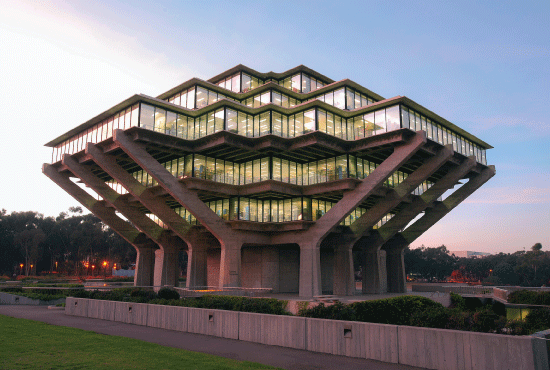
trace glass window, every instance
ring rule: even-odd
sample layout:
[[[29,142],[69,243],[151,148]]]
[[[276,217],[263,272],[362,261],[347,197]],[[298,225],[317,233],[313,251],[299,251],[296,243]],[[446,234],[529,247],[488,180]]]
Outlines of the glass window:
[[[270,91],[269,91],[260,95],[260,100],[262,105],[267,104],[269,104],[271,101],[270,95]]]
[[[185,160],[184,177],[190,177],[192,176],[193,166],[193,155],[187,155],[186,157],[185,155]]]
[[[319,131],[327,133],[327,112],[323,110],[317,110],[318,118],[318,127]]]
[[[289,137],[289,125],[288,120],[289,122],[289,117],[284,115],[281,116],[282,120],[282,131],[281,136],[284,137]]]
[[[356,167],[356,163],[357,161],[355,156],[349,155],[349,177],[352,178],[356,178],[357,176]]]
[[[227,131],[231,132],[236,133],[238,132],[237,113],[238,112],[228,109],[227,110]]]
[[[345,89],[346,93],[346,109],[349,110],[350,110],[354,109],[354,105],[353,107],[354,101],[354,95],[353,91],[348,88]]]
[[[272,167],[273,165],[272,172],[272,179],[277,181],[281,181],[281,159],[277,158],[272,158]]]
[[[273,98],[273,104],[280,106],[282,105],[282,98],[281,94],[275,91],[272,92]]]
[[[235,75],[234,75],[231,80],[231,90],[234,92],[241,92],[240,85],[240,73]]]
[[[282,160],[281,163],[281,181],[287,183],[289,183],[289,161],[287,160]]]
[[[302,74],[302,87],[301,92],[303,93],[307,93],[311,91],[311,81],[310,77],[304,74]]]
[[[253,161],[253,178],[252,182],[257,182],[261,181],[261,163],[260,159],[258,159]]]
[[[363,118],[365,123],[365,136],[370,136],[374,135],[376,131],[375,122],[374,112],[371,112],[364,115],[363,114]]]
[[[140,126],[141,127],[145,129],[152,130],[154,129],[154,124],[155,120],[154,113],[154,107],[146,104],[141,104]]]
[[[245,170],[244,183],[247,184],[253,182],[253,173],[252,168],[253,170],[252,161],[249,161],[245,163]]]
[[[295,120],[294,124],[295,132],[295,136],[298,136],[303,134],[304,132],[304,114],[305,113],[301,112],[294,115]]]
[[[295,92],[300,92],[301,78],[300,79],[301,75],[299,73],[291,78],[291,90]]]
[[[246,136],[247,130],[247,118],[245,113],[239,112],[238,113],[238,134],[244,136]]]
[[[199,137],[202,137],[206,136],[207,132],[206,133],[207,120],[208,116],[206,114],[199,117]]]
[[[193,88],[188,91],[187,102],[187,106],[185,106],[189,109],[194,109],[195,107],[195,89]]]
[[[194,177],[201,178],[206,178],[206,159],[205,157],[201,155],[195,154],[194,157]]]
[[[376,134],[380,134],[386,132],[386,128],[385,111],[383,108],[382,110],[376,111],[375,114]]]
[[[292,214],[291,199],[285,199],[283,204],[284,210],[284,220],[285,222],[292,221]]]
[[[260,115],[259,130],[259,135],[266,135],[270,133],[270,112],[265,112]]]
[[[187,119],[185,116],[181,115],[177,115],[177,136],[181,138],[187,139]]]
[[[177,114],[172,112],[167,112],[166,130],[166,134],[176,136],[177,124]]]
[[[197,86],[196,91],[196,108],[199,109],[207,105],[208,103],[208,91],[205,89],[199,86]]]
[[[297,184],[297,166],[296,162],[290,161],[289,164],[289,183],[293,184]]]
[[[224,130],[224,110],[222,109],[215,112],[215,127],[214,132],[218,132]]]
[[[208,97],[207,104],[209,105],[214,103],[218,100],[218,96],[216,92],[208,90]]]
[[[363,165],[363,161],[361,158],[357,158],[357,167],[356,165],[357,177],[358,179],[362,179],[365,177],[364,174]]]
[[[291,138],[296,136],[295,133],[295,115],[291,115],[289,116],[288,117],[288,136],[286,137],[291,137]]]
[[[188,139],[192,140],[196,138],[195,135],[195,119],[192,117],[188,117],[187,120],[187,127]]]
[[[354,138],[357,139],[365,137],[365,129],[362,116],[357,116],[353,118],[354,136]]]
[[[154,131],[165,133],[166,117],[166,111],[162,109],[156,108],[155,111],[155,124]]]
[[[361,107],[361,97],[359,93],[355,92],[354,101],[354,109]]]
[[[275,135],[282,136],[282,118],[280,113],[276,112],[272,112],[273,122],[273,134]]]
[[[251,88],[251,77],[248,75],[243,73],[242,76],[243,87],[242,91],[243,93],[248,92]]]
[[[281,106],[286,107],[284,108],[288,108],[290,106],[289,104],[289,100],[288,96],[287,96],[283,94],[281,96]]]
[[[303,132],[306,133],[311,132],[315,130],[315,111],[311,110],[304,113],[304,125]]]
[[[394,106],[386,109],[386,113],[387,131],[391,131],[396,130],[400,128],[399,115],[399,106]],[[424,120],[424,124],[425,126],[425,122]]]

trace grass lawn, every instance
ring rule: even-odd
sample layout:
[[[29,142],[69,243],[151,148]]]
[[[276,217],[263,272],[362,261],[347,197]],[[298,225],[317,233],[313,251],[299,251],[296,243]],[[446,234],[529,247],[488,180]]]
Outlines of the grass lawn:
[[[110,369],[275,369],[269,366],[250,362],[238,361],[217,356],[167,347],[134,339],[99,334],[79,329],[51,325],[44,323],[25,319],[21,319],[0,315],[0,369],[91,369],[95,368]]]

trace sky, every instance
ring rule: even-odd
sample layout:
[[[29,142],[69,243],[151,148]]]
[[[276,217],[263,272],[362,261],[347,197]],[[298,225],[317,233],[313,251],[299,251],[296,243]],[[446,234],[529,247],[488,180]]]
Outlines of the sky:
[[[488,163],[496,166],[497,175],[413,243],[410,247],[446,245],[448,249],[512,253],[542,242],[543,250],[550,247],[550,1],[391,1],[231,1],[52,1],[0,0],[0,167],[4,175],[0,195],[0,207],[8,212],[33,210],[53,217],[78,203],[40,172],[42,164],[51,162],[52,150],[43,144],[137,93],[156,96],[194,77],[208,79],[238,64],[243,64],[261,72],[281,72],[303,64],[337,81],[348,78],[386,98],[406,96],[492,145],[487,153]]]

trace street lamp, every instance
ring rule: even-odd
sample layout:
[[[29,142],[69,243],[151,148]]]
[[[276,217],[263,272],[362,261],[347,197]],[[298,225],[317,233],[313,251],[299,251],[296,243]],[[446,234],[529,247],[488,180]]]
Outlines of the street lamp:
[[[104,278],[106,278],[107,269],[108,263],[107,261],[103,261],[104,274]]]
[[[92,276],[93,278],[94,274],[95,265],[92,265]]]
[[[32,263],[30,266],[30,273],[32,276],[32,271],[34,266]]]
[[[19,266],[20,266],[20,275],[23,275],[23,268],[24,264],[21,263]]]

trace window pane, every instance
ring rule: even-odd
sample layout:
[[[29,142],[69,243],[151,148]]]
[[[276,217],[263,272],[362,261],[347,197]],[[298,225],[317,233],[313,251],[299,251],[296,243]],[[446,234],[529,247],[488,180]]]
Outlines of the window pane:
[[[340,109],[344,109],[345,107],[345,93],[343,88],[334,92],[334,106]]]
[[[281,114],[277,112],[273,112],[272,114],[273,122],[273,134],[275,135],[282,136],[282,119]]]
[[[260,96],[261,103],[262,105],[267,104],[271,102],[270,96],[270,92],[269,91],[264,93]]]
[[[229,109],[227,109],[227,131],[235,133],[238,133],[237,114],[237,112]]]
[[[273,91],[272,94],[273,101],[272,102],[276,105],[281,106],[282,104],[282,98],[281,94],[275,91]]]
[[[315,130],[315,112],[316,111],[312,110],[304,113],[304,125],[303,132],[306,133],[311,132]]]
[[[400,128],[399,115],[399,106],[394,106],[386,109],[386,113],[387,131],[391,131],[396,130]]]
[[[311,81],[310,77],[304,74],[302,74],[302,87],[301,91],[302,93],[306,93],[311,91]]]
[[[186,117],[181,115],[177,115],[177,136],[181,138],[187,139],[187,121]]]
[[[206,134],[208,135],[214,133],[215,127],[215,112],[211,112],[207,117]]]
[[[300,74],[297,74],[291,78],[291,89],[296,92],[300,92],[300,82],[301,84]]]
[[[354,108],[354,95],[353,91],[348,88],[346,88],[346,109],[349,110],[355,109]]]
[[[187,108],[190,109],[194,109],[195,107],[195,89],[191,89],[188,91],[187,104]]]
[[[196,91],[196,108],[199,109],[207,105],[208,103],[208,94],[207,90],[201,87],[197,86]]]
[[[302,112],[295,115],[295,136],[298,136],[303,134],[304,132],[304,116],[303,112]]]
[[[272,176],[273,180],[279,181],[283,180],[281,178],[281,159],[277,158],[272,158],[272,167],[273,165],[272,172]]]
[[[168,112],[167,115],[166,130],[166,134],[176,136],[176,132],[177,126],[176,121],[177,123],[177,114],[172,112]]]
[[[261,163],[260,159],[258,159],[253,161],[253,182],[259,182],[261,178]]]
[[[247,122],[247,118],[245,113],[239,112],[238,113],[238,134],[241,135],[246,136]]]
[[[222,109],[215,112],[215,130],[213,131],[218,132],[224,130],[224,109]]]
[[[141,127],[149,130],[153,130],[154,126],[154,107],[149,105],[143,104],[141,104],[140,126]]]
[[[231,85],[231,90],[234,92],[241,92],[240,85],[240,73],[232,77]]]
[[[375,112],[375,116],[376,134],[378,134],[386,132],[385,110],[380,110]]]
[[[353,118],[354,134],[354,138],[357,139],[365,137],[365,132],[363,120],[362,116],[357,116]]]
[[[270,119],[270,112],[265,112],[260,115],[260,119],[259,126],[260,124],[259,130],[260,130],[259,134],[262,135],[266,135],[270,133],[270,124],[271,126]]]
[[[265,157],[261,159],[260,179],[260,181],[264,181],[269,180],[269,157]]]
[[[162,109],[156,108],[155,111],[155,124],[154,131],[165,133],[166,117],[166,111]]]
[[[322,132],[327,132],[327,112],[323,110],[318,110],[318,130]]]

